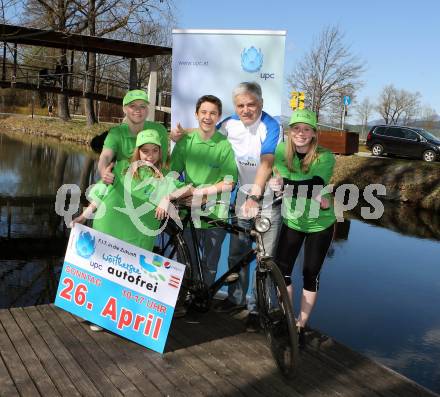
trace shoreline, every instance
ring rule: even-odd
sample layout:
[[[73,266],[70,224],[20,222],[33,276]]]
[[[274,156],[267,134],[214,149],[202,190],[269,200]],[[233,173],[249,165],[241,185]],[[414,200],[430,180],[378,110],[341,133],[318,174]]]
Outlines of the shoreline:
[[[386,188],[386,195],[377,198],[392,202],[403,202],[418,208],[430,210],[440,210],[440,162],[428,163],[418,160],[407,159],[363,157],[352,155],[350,156],[336,156],[336,165],[331,182],[337,187],[346,184],[355,184],[359,189],[361,194],[367,185],[374,184],[383,184]],[[108,129],[115,124],[103,123],[88,127],[85,122],[76,120],[65,122],[55,119],[33,119],[26,117],[9,117],[2,120],[0,131],[8,135],[22,137],[28,135],[59,142],[70,143],[91,151],[89,144],[92,138]]]

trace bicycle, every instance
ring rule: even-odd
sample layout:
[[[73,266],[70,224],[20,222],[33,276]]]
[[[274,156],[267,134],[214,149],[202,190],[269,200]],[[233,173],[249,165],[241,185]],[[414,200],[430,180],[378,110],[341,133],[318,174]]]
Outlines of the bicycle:
[[[235,266],[230,269],[208,287],[205,283],[197,243],[197,237],[189,210],[182,223],[190,228],[194,250],[196,254],[196,264],[192,263],[187,244],[183,237],[183,232],[170,218],[165,229],[166,235],[161,235],[161,243],[154,251],[161,255],[178,261],[186,266],[186,270],[179,297],[180,304],[185,304],[188,308],[203,312],[208,311],[215,295],[231,275],[239,272],[241,268],[250,264],[255,257],[256,261],[256,280],[257,304],[261,325],[264,331],[273,356],[278,367],[284,376],[289,376],[294,373],[298,365],[298,341],[296,323],[293,312],[293,302],[290,301],[283,275],[272,257],[266,255],[262,237],[271,227],[270,220],[262,215],[261,210],[254,220],[251,228],[247,229],[223,220],[201,217],[201,219],[214,226],[223,228],[229,233],[248,233],[255,243],[255,247],[245,253]],[[271,205],[280,201],[283,197],[278,197]],[[220,201],[213,204],[222,204]]]

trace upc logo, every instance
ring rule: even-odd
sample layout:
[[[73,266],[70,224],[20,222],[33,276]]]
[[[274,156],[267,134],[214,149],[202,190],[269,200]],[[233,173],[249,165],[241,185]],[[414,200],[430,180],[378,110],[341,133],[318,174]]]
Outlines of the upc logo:
[[[76,251],[78,255],[84,258],[90,258],[93,254],[95,251],[95,237],[91,237],[93,236],[88,232],[81,232],[77,240],[75,245]]]
[[[243,49],[241,56],[241,65],[243,70],[250,73],[258,72],[261,68],[263,64],[263,55],[260,48],[258,51],[254,46],[247,49]]]

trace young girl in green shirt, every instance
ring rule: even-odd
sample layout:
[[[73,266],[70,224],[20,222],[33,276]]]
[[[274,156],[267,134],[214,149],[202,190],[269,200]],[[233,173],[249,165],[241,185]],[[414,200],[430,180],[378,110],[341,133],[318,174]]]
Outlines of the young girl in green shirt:
[[[112,185],[106,185],[101,181],[95,185],[90,194],[93,200],[80,216],[73,220],[73,222],[84,223],[87,219],[92,218],[93,211],[98,210],[93,222],[93,228],[100,231],[147,250],[152,251],[156,237],[161,231],[160,224],[169,212],[172,217],[178,217],[169,202],[173,199],[191,194],[192,189],[190,185],[186,186],[177,179],[177,173],[168,173],[166,169],[162,167],[162,154],[160,137],[156,130],[144,130],[137,135],[136,144],[131,163],[121,160],[116,165],[114,181]]]
[[[287,141],[278,145],[275,154],[275,167],[277,174],[270,184],[284,184],[284,192],[282,212],[283,224],[280,232],[279,241],[276,253],[276,259],[285,278],[289,294],[293,297],[293,287],[291,283],[291,275],[293,266],[301,248],[304,243],[303,285],[300,314],[297,320],[300,347],[304,347],[305,341],[304,329],[316,301],[319,282],[319,275],[328,249],[332,240],[335,218],[331,196],[322,191],[323,187],[327,185],[332,175],[335,161],[334,155],[326,149],[318,146],[316,129],[317,125],[316,113],[308,110],[302,109],[294,112],[290,120]]]

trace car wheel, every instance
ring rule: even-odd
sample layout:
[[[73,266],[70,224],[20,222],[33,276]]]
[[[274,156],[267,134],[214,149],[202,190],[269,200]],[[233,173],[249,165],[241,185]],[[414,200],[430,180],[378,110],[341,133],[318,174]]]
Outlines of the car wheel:
[[[379,156],[383,154],[384,149],[382,145],[380,144],[374,144],[372,147],[372,154],[375,156]]]
[[[422,157],[425,162],[432,162],[436,160],[436,153],[432,150],[426,150],[423,154],[423,156]]]

